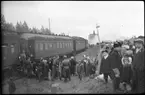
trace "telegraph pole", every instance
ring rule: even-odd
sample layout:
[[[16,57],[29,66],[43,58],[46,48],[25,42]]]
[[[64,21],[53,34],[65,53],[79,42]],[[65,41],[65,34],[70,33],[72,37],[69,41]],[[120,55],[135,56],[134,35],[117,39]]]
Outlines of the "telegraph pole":
[[[50,23],[50,18],[48,19],[49,25],[49,29],[51,32]]]
[[[99,31],[99,30],[97,29],[101,27],[97,24],[96,26],[98,39],[99,43],[100,43]]]

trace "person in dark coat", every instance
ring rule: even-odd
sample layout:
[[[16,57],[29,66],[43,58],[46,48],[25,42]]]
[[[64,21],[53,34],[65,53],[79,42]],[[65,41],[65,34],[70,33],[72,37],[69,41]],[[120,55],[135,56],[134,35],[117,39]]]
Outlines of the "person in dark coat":
[[[90,59],[91,58],[87,57],[86,68],[86,75],[89,76],[90,76],[91,64]]]
[[[93,78],[95,74],[96,69],[95,62],[94,64],[95,60],[94,60],[90,62],[90,78]]]
[[[84,68],[85,76],[87,75],[86,67],[87,59],[86,55],[84,55],[82,61],[83,59],[83,64]]]
[[[109,51],[106,50],[102,51],[103,57],[101,63],[100,70],[100,74],[103,74],[104,76],[105,83],[108,83],[108,77],[110,74],[111,69],[111,65],[108,52]]]
[[[15,90],[16,92],[16,87],[14,82],[12,78],[10,78],[9,82],[8,80],[9,90],[9,94],[14,94]]]
[[[44,79],[48,79],[49,65],[48,67],[47,60],[43,60],[44,66],[43,71]]]
[[[43,74],[43,67],[42,63],[43,65],[42,59],[41,57],[40,63],[39,61],[37,64],[35,69],[37,80],[38,78],[39,82],[41,81],[41,77]]]
[[[79,61],[77,65],[77,73],[80,80],[82,80],[82,77],[84,72],[84,68],[83,64],[84,66],[83,61]]]
[[[145,85],[145,81],[144,83],[145,80],[144,75],[145,71],[144,73],[145,69],[144,56],[145,50],[144,52],[143,41],[140,39],[136,39],[134,43],[135,43],[135,48],[136,46],[135,53],[133,59],[132,67],[133,73],[133,77],[132,81],[133,81],[132,87],[132,91],[134,91],[136,93],[144,93],[145,91],[144,89]]]
[[[32,73],[33,68],[32,67],[31,61],[30,60],[30,56],[25,62],[27,73],[26,71],[27,77],[30,77]]]
[[[65,80],[63,81],[67,82],[67,79],[71,80],[70,73],[70,61],[67,59],[66,58],[68,57],[64,56],[65,59],[62,61],[63,73]]]
[[[57,66],[58,58],[53,57],[55,58],[53,58],[52,71],[52,80],[53,82],[56,77],[57,70]]]
[[[119,42],[115,42],[117,43],[114,43],[113,50],[110,54],[110,60],[111,66],[110,64],[111,68],[111,76],[110,74],[113,83],[113,87],[114,91],[120,90],[119,86],[120,82],[120,79],[122,74],[122,70],[123,66],[121,60],[122,56],[121,55],[121,44]]]
[[[72,56],[70,61],[71,67],[70,71],[71,69],[71,75],[73,75],[74,77],[75,73],[76,61],[75,60],[73,56]]]

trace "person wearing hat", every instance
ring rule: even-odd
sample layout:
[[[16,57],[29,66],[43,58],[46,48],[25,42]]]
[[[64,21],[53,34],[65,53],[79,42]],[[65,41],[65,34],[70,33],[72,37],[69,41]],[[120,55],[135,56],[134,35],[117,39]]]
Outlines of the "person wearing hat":
[[[71,68],[70,66],[71,70],[70,68],[71,74],[72,75],[73,75],[74,77],[75,73],[76,61],[75,60],[73,56],[72,56],[70,60]]]
[[[83,65],[83,60],[79,60],[78,64],[77,65],[77,71],[78,77],[81,81],[82,79],[82,78],[84,71],[84,65],[83,67],[84,63]]]
[[[136,93],[144,93],[145,92],[144,88],[145,86],[145,84],[144,79],[145,81],[144,77],[145,77],[144,75],[145,71],[144,73],[145,69],[144,56],[145,51],[144,53],[143,41],[141,39],[137,39],[134,41],[135,47],[135,53],[133,57],[132,70],[133,70],[132,85],[132,89],[133,87],[132,91],[134,91]]]
[[[110,67],[110,62],[109,55],[107,50],[103,50],[102,53],[103,57],[101,63],[100,70],[100,74],[103,74],[104,76],[105,83],[108,83],[108,77],[110,74],[111,69],[110,71],[111,68]]]
[[[115,42],[113,46],[113,50],[110,55],[110,61],[111,75],[110,74],[113,84],[113,89],[115,92],[121,89],[119,87],[120,81],[120,77],[121,79],[123,64],[122,66],[121,57],[122,57],[121,54],[121,46],[122,46],[120,42]]]
[[[62,61],[62,65],[63,71],[62,72],[65,79],[64,81],[67,82],[67,79],[71,80],[70,71],[70,62],[67,58],[67,56],[63,57],[66,58]]]
[[[54,78],[55,80],[57,73],[58,75],[57,71],[57,68],[59,68],[58,64],[59,66],[59,57],[58,56],[54,58],[52,68],[52,81],[54,81]]]
[[[87,56],[85,55],[83,55],[83,59],[82,60],[84,68],[85,76],[87,75],[87,69],[86,71],[87,66],[86,68],[87,58]]]

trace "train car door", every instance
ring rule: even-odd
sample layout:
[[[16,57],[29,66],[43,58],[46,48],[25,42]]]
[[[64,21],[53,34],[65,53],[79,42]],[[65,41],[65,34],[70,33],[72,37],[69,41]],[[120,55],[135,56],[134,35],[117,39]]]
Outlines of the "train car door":
[[[2,47],[2,67],[6,66],[7,63],[8,65],[8,59],[9,61],[8,56],[8,44],[3,44]]]
[[[34,46],[34,40],[30,39],[32,40],[28,40],[28,50],[29,54],[32,54],[34,58],[35,55],[34,54],[35,51]]]

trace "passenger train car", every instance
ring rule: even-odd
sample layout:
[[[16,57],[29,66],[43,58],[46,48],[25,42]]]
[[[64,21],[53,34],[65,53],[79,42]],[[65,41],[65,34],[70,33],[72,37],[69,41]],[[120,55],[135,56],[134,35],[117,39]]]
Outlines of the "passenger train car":
[[[20,38],[20,42],[21,50],[25,50],[30,56],[32,54],[33,55],[35,59],[40,59],[41,57],[45,58],[46,57],[57,55],[71,53],[73,52],[73,41],[71,37],[58,36],[46,35],[34,34],[28,33],[24,33],[22,34],[21,34]]]
[[[78,51],[83,50],[87,48],[87,40],[80,37],[74,37],[64,36],[48,35],[32,33],[22,33],[3,31],[2,33],[3,41],[2,48],[3,54],[2,52],[3,60],[3,64],[4,68],[7,67],[11,66],[13,64],[17,63],[18,59],[18,57],[22,51],[25,51],[26,53],[26,55],[33,55],[33,58],[36,59],[36,60],[42,58],[40,57],[46,58],[52,56],[58,55],[73,54],[75,51],[75,53]]]
[[[4,67],[5,68],[10,66],[18,61],[18,59],[17,61],[20,51],[20,47],[19,49],[20,46],[19,41],[20,39],[16,32],[11,31],[7,32],[9,31],[5,31],[1,32],[2,34],[2,47],[1,45],[2,49],[2,67]]]

